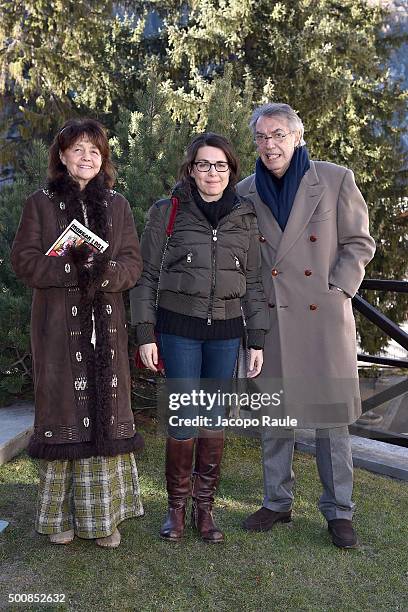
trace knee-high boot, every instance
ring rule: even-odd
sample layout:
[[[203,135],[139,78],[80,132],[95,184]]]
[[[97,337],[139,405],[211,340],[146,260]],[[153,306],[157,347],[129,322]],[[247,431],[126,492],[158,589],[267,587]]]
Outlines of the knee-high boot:
[[[166,446],[166,466],[165,470],[168,496],[168,513],[160,531],[160,536],[169,541],[177,541],[181,539],[184,533],[186,508],[187,501],[191,493],[191,478],[193,457],[195,438],[184,440],[178,440],[168,436]]]
[[[203,540],[209,543],[219,543],[224,540],[224,536],[222,532],[215,523],[212,514],[212,510],[215,494],[220,476],[220,466],[223,453],[224,443],[224,431],[212,431],[208,437],[198,437],[196,445],[196,455],[195,468],[193,473],[192,506],[192,525],[197,528]]]

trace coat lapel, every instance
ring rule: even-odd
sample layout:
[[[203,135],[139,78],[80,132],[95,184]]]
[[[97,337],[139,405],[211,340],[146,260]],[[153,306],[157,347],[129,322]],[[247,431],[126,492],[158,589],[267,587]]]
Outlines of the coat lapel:
[[[304,176],[299,186],[292,208],[290,215],[277,251],[275,265],[280,262],[290,249],[304,230],[323,195],[325,188],[319,181],[313,160],[311,161],[309,169]]]
[[[248,196],[254,204],[256,212],[259,230],[269,244],[277,251],[283,235],[282,230],[268,206],[261,200],[256,189],[255,182],[255,174],[249,187]]]

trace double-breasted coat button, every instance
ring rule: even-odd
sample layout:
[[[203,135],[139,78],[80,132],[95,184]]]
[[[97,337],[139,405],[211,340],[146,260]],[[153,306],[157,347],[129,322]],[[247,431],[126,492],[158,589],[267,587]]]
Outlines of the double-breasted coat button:
[[[69,263],[68,263],[66,264],[65,265],[65,271],[66,273],[70,273],[71,267]]]
[[[315,242],[317,241],[317,237],[314,235],[310,235],[309,239],[311,242]]]
[[[61,210],[65,210],[65,204],[64,202],[60,202],[60,203],[59,205]]]
[[[76,358],[78,362],[81,362],[82,360],[82,356],[81,352],[77,351],[79,352],[76,352]]]
[[[77,313],[78,311],[76,306],[73,306],[72,309],[72,316],[75,316],[73,317],[77,316]]]
[[[310,304],[309,308],[312,312],[313,311],[317,310],[318,306],[315,304]]]
[[[115,416],[113,414],[111,417],[111,425],[113,425],[115,420]]]
[[[109,280],[104,280],[101,285],[102,287],[106,287],[109,283]]]
[[[109,316],[112,312],[112,306],[108,304],[107,306],[106,304],[106,311],[108,315],[109,313]]]
[[[275,304],[273,303],[268,303],[269,308],[275,308]]]
[[[262,235],[259,236],[259,241],[263,243],[264,242],[266,241],[265,237]]]
[[[306,276],[310,276],[312,275],[312,271],[308,269],[307,268],[304,272],[304,273]]]
[[[52,431],[46,431],[44,434],[45,437],[49,438],[53,436],[53,435]]]
[[[86,428],[88,428],[90,423],[90,419],[87,417],[86,416],[83,420],[83,423]]]
[[[274,268],[271,272],[272,276],[274,276],[274,277],[278,275],[279,274],[278,270]]]

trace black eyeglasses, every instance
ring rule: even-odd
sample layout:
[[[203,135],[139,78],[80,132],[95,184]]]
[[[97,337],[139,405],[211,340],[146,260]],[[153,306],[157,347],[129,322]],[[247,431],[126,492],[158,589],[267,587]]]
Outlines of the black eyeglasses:
[[[214,163],[211,163],[207,161],[199,161],[193,163],[196,167],[199,172],[206,172],[210,171],[211,167],[214,166],[215,170],[218,172],[225,172],[229,170],[229,163],[224,161],[218,161]]]

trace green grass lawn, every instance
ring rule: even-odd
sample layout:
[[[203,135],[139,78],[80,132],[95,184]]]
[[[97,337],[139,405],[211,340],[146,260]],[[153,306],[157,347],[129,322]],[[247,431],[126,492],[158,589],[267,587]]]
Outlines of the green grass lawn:
[[[64,547],[49,544],[47,537],[35,534],[33,517],[35,505],[37,474],[36,464],[23,455],[0,469],[0,519],[10,520],[11,525],[0,536],[0,610],[28,609],[33,610],[128,611],[226,611],[283,612],[287,610],[312,611],[397,611],[408,610],[408,484],[356,469],[355,476],[356,525],[362,545],[359,550],[341,551],[330,543],[325,522],[316,507],[320,488],[314,458],[296,453],[295,468],[297,479],[293,526],[280,525],[270,532],[252,535],[241,530],[240,524],[244,517],[259,507],[262,494],[262,479],[259,444],[256,440],[229,438],[227,442],[221,483],[215,510],[218,522],[227,535],[224,545],[210,545],[200,542],[189,526],[184,542],[173,544],[159,540],[158,530],[166,508],[164,474],[164,439],[146,431],[146,449],[138,461],[146,516],[121,524],[122,544],[117,550],[101,550],[93,542],[76,539],[71,545]],[[9,605],[8,593],[65,593],[66,605]]]

